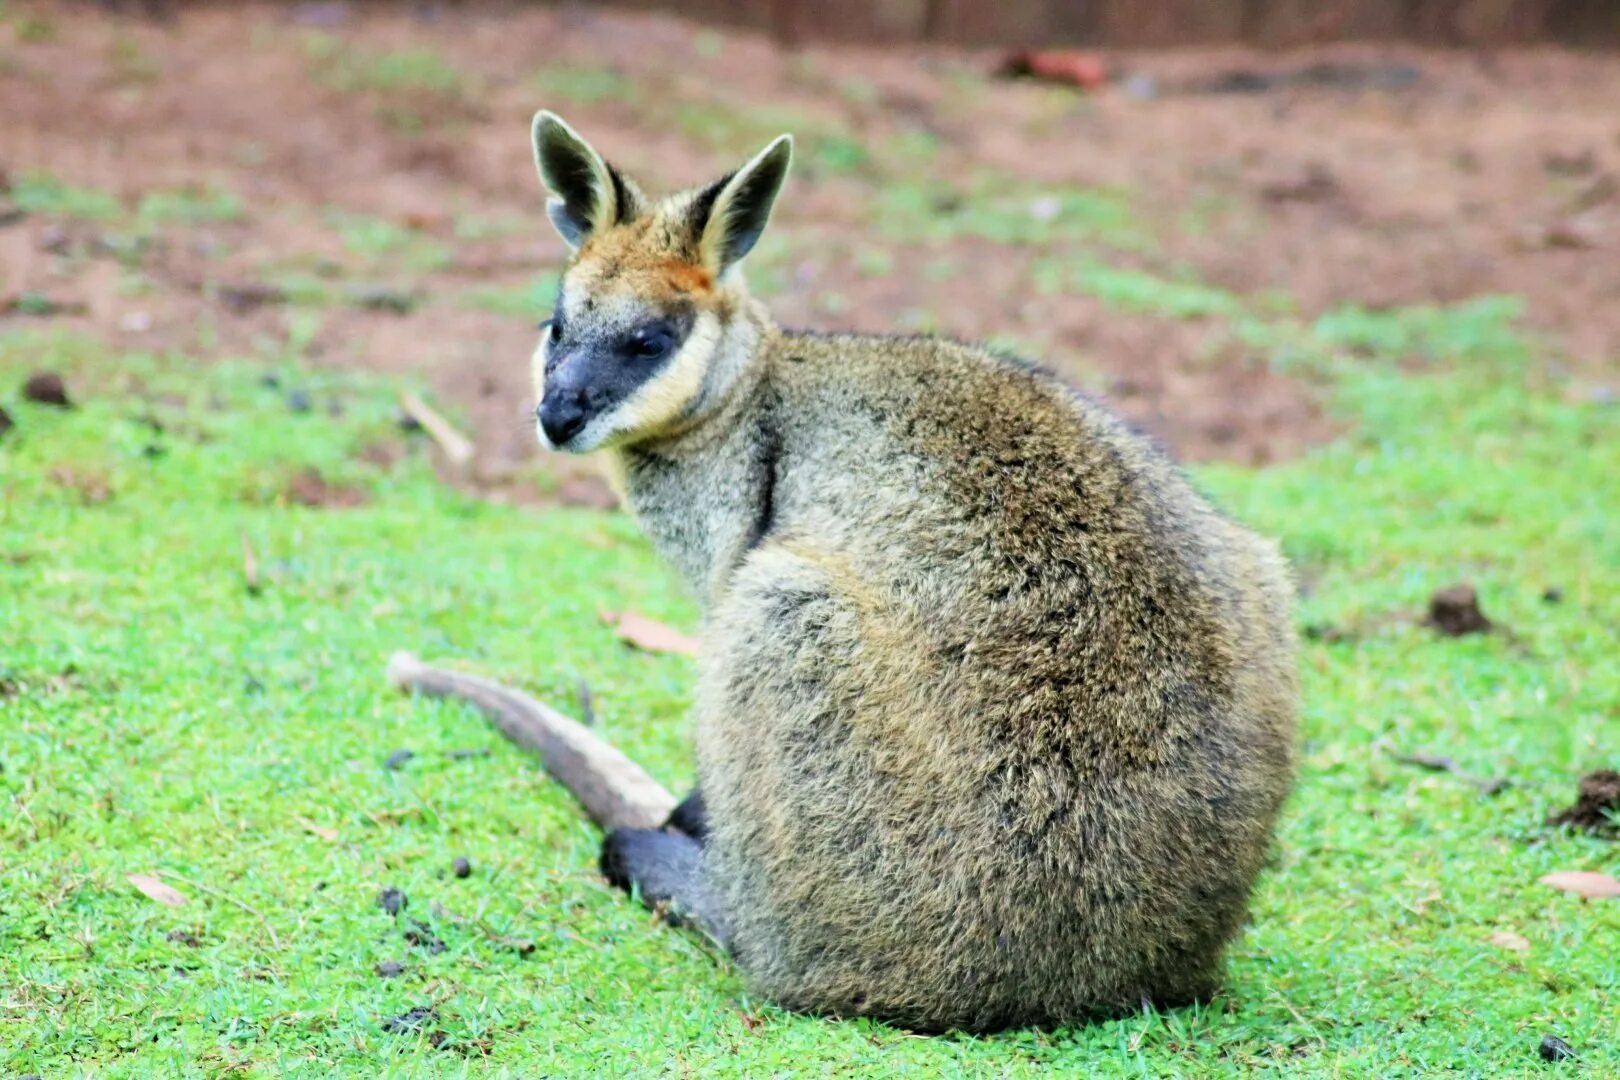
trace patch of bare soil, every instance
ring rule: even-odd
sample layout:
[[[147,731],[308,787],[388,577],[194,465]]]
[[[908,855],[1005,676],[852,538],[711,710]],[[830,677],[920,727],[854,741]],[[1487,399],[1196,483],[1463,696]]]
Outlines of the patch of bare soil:
[[[1395,62],[1419,74],[1389,86],[1286,81],[1252,93],[1212,92],[1235,69],[1278,67],[1281,58],[1231,50],[1114,55],[1110,66],[1151,76],[1091,94],[986,78],[996,58],[971,52],[832,47],[796,50],[666,17],[566,6],[247,4],[183,7],[161,22],[80,5],[20,4],[52,27],[26,41],[0,26],[1,176],[17,180],[42,172],[137,203],[154,192],[231,192],[242,210],[221,220],[173,220],[145,229],[15,211],[0,185],[0,301],[30,297],[1,316],[80,328],[119,347],[176,349],[204,357],[298,353],[314,362],[421,375],[469,423],[480,450],[472,482],[514,499],[533,493],[511,477],[535,455],[528,357],[545,300],[525,293],[564,253],[544,220],[525,133],[537,105],[559,108],[617,163],[661,188],[711,179],[779,128],[821,133],[822,154],[808,138],[773,231],[785,257],[767,255],[771,302],[783,323],[1005,339],[1106,397],[1185,456],[1261,463],[1286,457],[1332,433],[1307,387],[1277,374],[1206,324],[1105,311],[1095,300],[1036,288],[1037,258],[1075,245],[886,234],[881,199],[900,183],[1106,185],[1127,191],[1157,238],[1159,267],[1189,266],[1225,288],[1286,290],[1308,314],[1342,304],[1435,303],[1493,291],[1520,293],[1553,352],[1593,368],[1620,355],[1620,60],[1548,50],[1481,54],[1342,48],[1288,55],[1285,64]],[[596,503],[605,497],[570,466],[544,496]],[[935,149],[912,159],[892,149],[922,138]],[[867,157],[840,161],[839,148],[867,148]]]
[[[331,482],[314,468],[306,468],[293,475],[285,485],[284,496],[290,503],[313,508],[349,508],[362,505],[368,501],[369,495],[363,488]]]

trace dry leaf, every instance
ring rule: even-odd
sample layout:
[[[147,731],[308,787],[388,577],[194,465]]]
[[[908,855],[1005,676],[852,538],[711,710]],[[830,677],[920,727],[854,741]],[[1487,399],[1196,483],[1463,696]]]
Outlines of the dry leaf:
[[[183,905],[186,901],[185,896],[153,875],[135,873],[125,875],[128,881],[149,898],[167,906],[176,907]]]
[[[1585,871],[1563,871],[1549,874],[1539,879],[1540,883],[1556,889],[1573,893],[1587,899],[1610,898],[1620,897],[1620,881],[1607,874]]]
[[[603,612],[602,619],[615,629],[617,636],[626,643],[643,650],[658,653],[675,653],[693,656],[697,655],[699,644],[697,640],[661,623],[641,615],[629,612]]]
[[[339,837],[337,830],[327,827],[318,825],[306,818],[300,816],[295,818],[298,824],[309,833],[329,842],[336,842]]]
[[[1525,953],[1530,950],[1531,944],[1527,939],[1516,933],[1509,931],[1499,931],[1492,934],[1490,938],[1491,943],[1501,948],[1520,953]]]

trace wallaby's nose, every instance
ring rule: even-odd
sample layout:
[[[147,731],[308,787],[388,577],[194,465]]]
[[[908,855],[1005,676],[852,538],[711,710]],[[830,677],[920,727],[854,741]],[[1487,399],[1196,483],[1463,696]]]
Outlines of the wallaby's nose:
[[[563,448],[585,425],[587,417],[582,394],[561,393],[544,397],[537,410],[538,421],[547,439],[555,448]]]

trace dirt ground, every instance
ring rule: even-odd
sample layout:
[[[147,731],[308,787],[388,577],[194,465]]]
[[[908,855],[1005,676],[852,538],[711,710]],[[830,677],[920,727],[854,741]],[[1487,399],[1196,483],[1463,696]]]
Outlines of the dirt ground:
[[[561,111],[615,162],[656,189],[712,179],[780,128],[811,133],[754,274],[785,324],[929,330],[1012,343],[1099,390],[1189,458],[1263,462],[1287,456],[1332,432],[1309,387],[1279,375],[1198,320],[1123,315],[1090,298],[1038,286],[1043,257],[1083,255],[1086,239],[951,228],[984,192],[1121,191],[1149,244],[1124,245],[1126,261],[1247,293],[1280,289],[1308,316],[1336,307],[1442,303],[1493,292],[1519,294],[1555,362],[1612,373],[1620,356],[1620,57],[1546,50],[1469,54],[1357,46],[1271,56],[1230,50],[1108,56],[1119,79],[1099,93],[991,78],[991,53],[822,47],[794,50],[666,17],[595,9],[322,3],[187,8],[161,22],[88,4],[10,4],[0,31],[0,180],[42,175],[115,194],[131,212],[154,192],[229,193],[236,212],[159,214],[137,236],[115,222],[0,210],[0,319],[76,326],[127,348],[277,357],[419,375],[471,423],[488,484],[527,466],[534,453],[527,357],[546,304],[538,275],[557,268],[564,250],[545,223],[527,144],[527,120],[541,104]],[[1312,77],[1242,91],[1233,73],[1316,72]],[[929,197],[921,224],[894,209],[897,192]]]

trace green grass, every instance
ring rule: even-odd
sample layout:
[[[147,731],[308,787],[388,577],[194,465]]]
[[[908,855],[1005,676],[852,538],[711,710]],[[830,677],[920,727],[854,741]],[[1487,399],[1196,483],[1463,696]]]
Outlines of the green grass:
[[[1583,1055],[1561,1073],[1598,1077],[1620,1072],[1620,901],[1584,903],[1535,883],[1553,869],[1620,870],[1620,848],[1540,824],[1586,770],[1613,764],[1620,737],[1620,523],[1614,518],[1620,415],[1612,406],[1572,403],[1536,369],[1503,301],[1430,311],[1342,312],[1308,325],[1270,324],[1269,346],[1338,357],[1322,366],[1349,434],[1300,461],[1263,471],[1209,466],[1197,478],[1236,514],[1282,539],[1305,584],[1299,622],[1339,626],[1348,637],[1304,644],[1305,709],[1301,777],[1222,996],[1209,1006],[1054,1032],[921,1039],[874,1023],[794,1017],[746,995],[734,971],[688,936],[661,928],[595,876],[596,834],[537,768],[464,708],[395,696],[382,683],[384,659],[399,647],[517,683],[570,710],[580,677],[592,687],[603,731],[674,789],[689,783],[689,661],[625,651],[597,619],[599,609],[631,608],[688,627],[697,614],[624,516],[482,505],[437,483],[420,449],[390,470],[363,463],[359,450],[394,434],[392,386],[356,376],[256,367],[117,354],[59,336],[0,336],[0,402],[18,422],[0,446],[0,1071],[10,1075],[423,1075],[1226,1076],[1261,1070],[1300,1076],[1541,1075],[1537,1041],[1555,1031]],[[1507,634],[1445,640],[1415,619],[1431,589],[1470,578]],[[1158,314],[1250,318],[1196,290],[1162,293],[1128,276],[1100,286]],[[356,509],[304,509],[283,499],[289,477],[307,468],[371,496]],[[67,413],[22,402],[15,388],[37,368],[64,370],[83,407]],[[1513,780],[1497,797],[1394,760],[1413,750],[1452,755],[1465,772]],[[375,897],[393,885],[447,947],[439,954],[409,944]],[[162,907],[128,884],[130,873],[160,874],[188,899]],[[384,1032],[384,1020],[430,1003],[438,1016],[415,1035]],[[316,401],[309,412],[289,412],[283,392],[296,385]],[[253,549],[262,589],[244,587],[243,541]],[[1522,956],[1490,942],[1504,930],[1530,941]],[[1400,372],[1411,353],[1434,361],[1421,375]],[[382,764],[398,748],[416,752],[397,772]],[[392,958],[406,966],[393,980],[372,971]],[[455,856],[472,860],[468,879],[449,873]]]
[[[635,81],[611,67],[567,64],[552,64],[542,68],[531,78],[531,86],[548,102],[584,105],[592,105],[607,101],[628,101],[636,91]]]
[[[468,289],[461,294],[459,300],[463,306],[504,315],[536,319],[545,317],[556,300],[560,276],[552,271],[539,275],[527,285],[506,287],[490,286]]]
[[[203,187],[151,192],[143,197],[137,209],[137,216],[142,223],[148,225],[161,225],[171,223],[198,224],[237,221],[245,215],[241,198],[231,192],[212,187]]]
[[[886,185],[878,194],[871,211],[872,226],[882,235],[896,239],[942,242],[961,237],[972,237],[1010,245],[1047,245],[1057,243],[1085,243],[1126,251],[1142,247],[1148,241],[1132,215],[1129,198],[1121,192],[1099,188],[1044,189],[1012,182],[1002,176],[986,174],[957,185],[937,180],[907,180]]]
[[[11,198],[18,208],[29,213],[69,219],[93,221],[112,221],[124,216],[124,208],[116,196],[100,190],[73,185],[47,173],[29,173],[18,178],[10,191]]]
[[[427,273],[445,269],[453,262],[453,254],[448,246],[420,232],[381,218],[332,208],[322,215],[329,227],[333,228],[347,251],[370,262],[417,273]]]
[[[304,37],[305,60],[314,79],[340,93],[361,95],[374,101],[374,116],[386,127],[403,134],[419,134],[444,120],[461,118],[473,110],[474,88],[468,79],[436,51],[423,47],[375,51],[355,46],[333,34],[313,31]]]
[[[402,92],[421,92],[459,99],[467,89],[462,75],[436,51],[425,48],[373,51],[354,47],[333,35],[314,31],[305,38],[305,53],[311,68],[324,83],[341,91]]]
[[[1246,312],[1244,301],[1233,293],[1192,280],[1168,280],[1143,271],[1118,268],[1095,262],[1088,262],[1073,266],[1065,266],[1054,282],[1037,281],[1051,291],[1059,291],[1068,286],[1097,297],[1117,310],[1133,313],[1148,313],[1176,319],[1211,317],[1237,318]]]
[[[1534,344],[1517,331],[1524,304],[1516,296],[1488,295],[1449,305],[1411,305],[1372,310],[1352,305],[1330,310],[1309,321],[1297,317],[1291,297],[1275,291],[1244,295],[1206,283],[1190,273],[1171,278],[1149,271],[1110,265],[1102,260],[1046,254],[1032,264],[1031,284],[1047,294],[1082,293],[1096,298],[1117,312],[1175,320],[1210,320],[1222,326],[1230,335],[1265,353],[1275,368],[1341,372],[1392,362],[1522,367],[1534,352]]]
[[[333,280],[333,276],[297,266],[272,268],[265,275],[267,283],[281,290],[289,304],[308,307],[323,307],[336,302],[341,285]]]
[[[53,41],[58,35],[58,29],[55,22],[45,17],[29,15],[16,20],[14,32],[17,41],[26,44],[41,44]]]
[[[465,213],[457,216],[454,221],[454,233],[457,240],[474,242],[522,234],[531,224],[520,215],[503,212],[495,214]]]
[[[142,195],[131,215],[120,199],[111,192],[72,184],[48,173],[36,172],[19,177],[10,191],[12,201],[23,211],[46,217],[100,223],[124,223],[146,235],[172,224],[191,225],[238,221],[245,215],[242,201],[236,194],[212,185],[153,190]],[[132,243],[142,237],[126,237]]]

